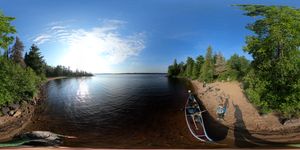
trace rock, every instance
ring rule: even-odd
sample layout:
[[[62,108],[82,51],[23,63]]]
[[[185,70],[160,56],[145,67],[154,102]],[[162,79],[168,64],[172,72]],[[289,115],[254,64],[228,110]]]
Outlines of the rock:
[[[2,114],[7,115],[9,114],[7,113],[11,110],[7,107],[2,107]]]
[[[10,104],[8,107],[13,110],[16,110],[20,108],[20,107],[19,103],[13,103],[15,104]]]
[[[19,111],[16,111],[14,115],[13,116],[13,117],[17,117],[21,115],[22,114],[21,110],[17,110]]]
[[[13,110],[11,110],[7,113],[11,116],[13,116],[15,113],[15,111]]]

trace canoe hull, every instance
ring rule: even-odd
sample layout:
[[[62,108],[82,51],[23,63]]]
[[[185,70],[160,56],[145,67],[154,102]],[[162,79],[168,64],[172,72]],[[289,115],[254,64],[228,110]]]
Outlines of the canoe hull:
[[[206,132],[206,131],[202,115],[200,114],[202,113],[198,114],[203,110],[201,110],[198,102],[194,99],[194,103],[195,102],[192,106],[189,102],[189,99],[188,99],[185,106],[185,116],[187,125],[192,135],[197,139],[203,142],[212,142],[212,141],[208,136]],[[195,115],[196,114],[198,115]]]

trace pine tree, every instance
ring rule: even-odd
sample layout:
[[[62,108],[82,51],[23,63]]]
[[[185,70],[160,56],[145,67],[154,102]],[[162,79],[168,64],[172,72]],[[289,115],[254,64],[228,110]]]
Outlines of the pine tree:
[[[193,69],[195,61],[194,63],[194,60],[190,57],[188,57],[186,63],[186,65],[185,76],[189,78],[192,77],[193,73]]]
[[[204,63],[204,57],[200,55],[200,56],[197,57],[196,60],[193,70],[193,79],[198,79],[200,75],[201,68]]]
[[[43,55],[42,57],[38,47],[37,46],[33,44],[31,47],[31,48],[28,54],[26,52],[25,57],[25,61],[26,65],[34,70],[37,75],[43,76],[45,73],[45,62],[43,58]]]
[[[210,45],[207,49],[206,55],[205,57],[205,61],[202,68],[201,69],[200,80],[204,81],[209,82],[213,81],[213,74],[214,68],[213,61],[212,52],[212,48]]]
[[[12,48],[12,51],[11,58],[14,62],[19,64],[23,67],[25,67],[26,66],[23,58],[24,45],[23,44],[18,37],[16,37],[16,41]]]
[[[225,59],[220,51],[219,54],[216,54],[215,57],[214,71],[214,75],[217,77],[221,75],[222,73],[226,71],[226,63]]]

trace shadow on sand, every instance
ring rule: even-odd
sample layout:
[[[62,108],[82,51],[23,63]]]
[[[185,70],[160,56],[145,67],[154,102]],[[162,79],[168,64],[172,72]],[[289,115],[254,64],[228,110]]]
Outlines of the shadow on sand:
[[[250,132],[247,130],[243,119],[243,115],[238,105],[233,104],[233,106],[235,110],[234,115],[236,119],[236,121],[234,125],[234,137],[235,141],[234,142],[236,146],[241,148],[258,147],[272,147],[279,146],[280,143],[277,143],[263,140],[252,136]]]

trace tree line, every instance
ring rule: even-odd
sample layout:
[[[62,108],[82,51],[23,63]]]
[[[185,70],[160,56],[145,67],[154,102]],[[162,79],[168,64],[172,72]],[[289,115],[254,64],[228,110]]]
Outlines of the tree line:
[[[286,6],[243,5],[234,5],[245,11],[244,15],[257,18],[254,22],[247,25],[246,28],[252,31],[252,35],[246,37],[246,46],[242,49],[252,55],[253,60],[250,62],[242,56],[234,55],[226,61],[223,56],[219,54],[212,56],[212,47],[208,47],[205,58],[198,56],[195,61],[189,56],[184,64],[183,62],[177,64],[176,60],[168,69],[168,75],[172,77],[184,77],[192,79],[197,79],[201,81],[210,82],[220,79],[238,80],[243,82],[245,94],[252,103],[256,105],[259,110],[263,113],[275,112],[286,118],[300,117],[300,40],[300,9]]]
[[[15,39],[14,35],[16,31],[15,27],[10,24],[16,18],[5,16],[0,10],[0,106],[8,105],[9,104],[23,101],[24,100],[30,100],[38,94],[40,84],[45,81],[46,77],[65,76],[89,76],[93,75],[84,71],[73,71],[66,67],[62,66],[50,67],[45,61],[41,54],[40,50],[37,46],[33,44],[30,48],[29,52],[23,55],[24,51],[24,46],[21,40],[17,36]]]
[[[191,57],[187,57],[186,62],[182,62],[178,64],[176,58],[173,64],[168,67],[168,76],[173,77],[183,77],[191,79],[196,79],[205,82],[212,82],[216,80],[224,80],[228,81],[235,80],[241,80],[249,70],[250,65],[250,61],[245,58],[244,56],[240,56],[237,54],[232,55],[229,60],[225,60],[225,59],[221,52],[213,55],[212,47],[210,45],[207,49],[205,57],[199,55],[195,60]]]

